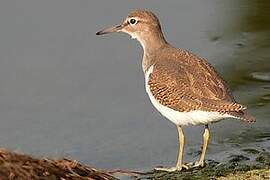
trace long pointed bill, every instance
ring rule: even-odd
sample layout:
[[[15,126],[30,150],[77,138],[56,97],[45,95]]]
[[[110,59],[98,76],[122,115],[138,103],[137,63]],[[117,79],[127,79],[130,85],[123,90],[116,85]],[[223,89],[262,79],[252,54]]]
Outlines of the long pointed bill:
[[[114,32],[118,32],[126,25],[123,24],[119,24],[121,25],[117,25],[113,27],[107,28],[96,33],[96,35],[101,35],[110,33]]]

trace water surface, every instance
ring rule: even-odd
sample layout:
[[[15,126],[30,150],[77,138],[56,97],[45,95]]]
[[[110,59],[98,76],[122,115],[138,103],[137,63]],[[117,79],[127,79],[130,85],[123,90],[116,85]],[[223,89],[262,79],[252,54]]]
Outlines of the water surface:
[[[270,6],[267,0],[216,1],[212,0],[202,1],[195,0],[149,1],[133,1],[117,0],[113,1],[61,0],[31,0],[9,1],[0,1],[0,115],[0,146],[40,156],[60,157],[65,156],[102,168],[129,168],[140,169],[149,168],[159,165],[174,165],[177,152],[177,134],[175,126],[160,115],[152,106],[144,90],[144,79],[141,67],[142,49],[136,41],[132,41],[127,35],[117,34],[101,37],[96,37],[95,32],[105,27],[121,22],[128,12],[136,8],[144,8],[154,11],[160,19],[166,38],[174,45],[180,48],[187,49],[205,58],[214,65],[231,87],[237,100],[249,107],[251,113],[257,117],[257,123],[249,125],[236,120],[226,120],[211,126],[212,136],[207,158],[221,160],[248,147],[270,149],[269,141],[270,137],[270,80]],[[185,129],[187,139],[185,161],[195,160],[201,144],[202,127],[190,127]]]

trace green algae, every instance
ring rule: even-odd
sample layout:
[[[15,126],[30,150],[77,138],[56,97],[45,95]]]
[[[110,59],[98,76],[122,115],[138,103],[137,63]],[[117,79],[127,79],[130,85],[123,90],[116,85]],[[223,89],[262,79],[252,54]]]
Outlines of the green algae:
[[[263,179],[263,177],[270,177],[270,152],[262,151],[255,149],[244,149],[243,154],[239,154],[231,155],[229,159],[225,162],[219,162],[211,160],[208,160],[206,166],[203,168],[197,168],[189,170],[178,172],[169,172],[153,171],[144,176],[137,178],[139,180],[149,179],[162,180],[187,180],[208,179],[226,179],[227,177],[231,179],[235,178],[235,174],[239,174],[244,180],[246,176],[252,179],[253,174],[254,175],[254,179],[259,178]],[[248,157],[245,153],[251,154],[256,156],[254,158]],[[258,174],[259,172],[263,175]]]

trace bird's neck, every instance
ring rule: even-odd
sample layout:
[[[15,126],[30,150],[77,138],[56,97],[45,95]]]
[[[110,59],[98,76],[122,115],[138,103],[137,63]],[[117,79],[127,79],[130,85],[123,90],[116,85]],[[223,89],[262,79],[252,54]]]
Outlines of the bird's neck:
[[[137,39],[140,43],[143,48],[144,53],[143,57],[142,68],[143,66],[143,71],[146,72],[146,71],[149,67],[155,63],[155,58],[156,54],[160,51],[165,47],[169,45],[168,44],[163,35],[162,32],[154,32],[150,33],[145,36],[138,36]]]

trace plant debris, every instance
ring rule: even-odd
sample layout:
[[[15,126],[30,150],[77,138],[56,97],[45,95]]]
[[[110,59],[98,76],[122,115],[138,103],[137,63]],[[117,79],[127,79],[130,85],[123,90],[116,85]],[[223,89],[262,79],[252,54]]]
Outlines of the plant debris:
[[[76,161],[67,159],[56,160],[46,159],[36,159],[27,155],[24,155],[8,151],[4,149],[0,149],[0,180],[28,180],[32,179],[37,180],[35,179],[42,180],[112,180],[116,179],[111,175],[102,170],[98,170],[92,167],[86,166],[81,164]]]

